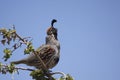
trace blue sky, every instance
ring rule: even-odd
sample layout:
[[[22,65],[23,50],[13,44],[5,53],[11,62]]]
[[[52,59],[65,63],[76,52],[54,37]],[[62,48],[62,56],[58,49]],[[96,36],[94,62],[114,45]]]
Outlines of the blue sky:
[[[36,49],[38,47],[45,42],[46,30],[50,25],[51,20],[55,18],[59,21],[54,26],[58,28],[59,34],[58,38],[61,44],[61,58],[58,65],[54,68],[51,70],[56,71],[63,71],[63,72],[71,74],[74,78],[76,80],[120,80],[120,0],[33,0],[10,0],[6,1],[4,0],[0,0],[0,28],[3,27],[10,28],[14,24],[18,33],[19,34],[24,37],[29,36],[33,37],[33,44]],[[26,80],[31,79],[28,71],[20,71],[19,75],[14,74],[14,80]],[[16,50],[11,59],[3,63],[9,63],[10,61],[17,60],[21,59],[25,57],[23,54],[23,48],[19,49],[21,50]],[[0,73],[0,80],[11,80],[11,75],[7,74],[8,75],[1,75]],[[4,46],[0,45],[0,51],[1,55],[2,55],[2,51],[3,47]],[[17,65],[20,66],[26,67],[28,66],[22,65]],[[4,60],[0,59],[0,62],[4,62],[2,61]],[[2,56],[0,56],[0,58],[2,58]]]

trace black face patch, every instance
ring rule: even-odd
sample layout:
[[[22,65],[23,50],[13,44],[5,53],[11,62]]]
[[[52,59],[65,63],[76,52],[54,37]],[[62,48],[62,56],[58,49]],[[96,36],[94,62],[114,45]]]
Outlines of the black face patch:
[[[57,63],[59,62],[59,57],[57,57],[54,59],[56,64]]]

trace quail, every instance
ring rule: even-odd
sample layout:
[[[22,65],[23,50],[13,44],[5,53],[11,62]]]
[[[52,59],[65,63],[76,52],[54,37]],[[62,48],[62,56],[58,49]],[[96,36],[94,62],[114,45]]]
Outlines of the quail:
[[[53,25],[56,21],[57,23],[57,20],[53,19],[51,22],[51,26],[47,29],[46,33],[47,33],[46,39],[46,43],[40,46],[36,51],[37,51],[39,56],[45,64],[48,70],[49,69],[50,69],[54,67],[58,63],[60,56],[60,44],[57,37],[58,36],[57,31],[56,27],[55,29]],[[35,55],[34,53],[30,53],[28,57],[21,60],[15,61],[14,61],[11,63],[18,64],[25,64],[29,66],[33,66],[38,69],[41,69],[42,68],[41,64],[39,60]]]

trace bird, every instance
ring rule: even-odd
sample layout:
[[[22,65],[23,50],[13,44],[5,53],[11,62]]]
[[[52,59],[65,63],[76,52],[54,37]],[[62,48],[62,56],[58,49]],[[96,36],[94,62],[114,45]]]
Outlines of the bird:
[[[36,51],[37,51],[37,53],[44,63],[46,65],[47,69],[51,69],[57,65],[59,61],[60,55],[60,42],[58,40],[57,35],[58,37],[58,32],[57,28],[54,27],[54,23],[58,21],[55,19],[54,18],[51,22],[51,26],[47,29],[46,33],[47,35],[45,39],[45,43],[40,46]],[[33,66],[38,69],[42,69],[42,65],[39,60],[34,53],[30,53],[27,58],[26,58],[16,61],[11,62],[11,63],[16,64],[25,64],[29,66]]]

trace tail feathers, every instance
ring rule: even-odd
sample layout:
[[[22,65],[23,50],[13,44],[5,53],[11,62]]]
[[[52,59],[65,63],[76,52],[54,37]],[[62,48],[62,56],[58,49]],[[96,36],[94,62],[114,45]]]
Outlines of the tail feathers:
[[[17,64],[25,64],[26,62],[26,60],[20,60],[18,61],[14,61],[10,63]]]

